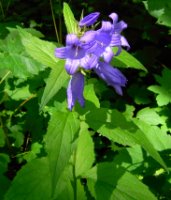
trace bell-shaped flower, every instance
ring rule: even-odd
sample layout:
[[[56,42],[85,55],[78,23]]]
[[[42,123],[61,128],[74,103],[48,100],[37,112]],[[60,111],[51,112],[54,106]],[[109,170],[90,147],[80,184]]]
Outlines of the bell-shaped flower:
[[[83,108],[84,104],[84,99],[83,95],[84,85],[84,77],[82,73],[78,72],[74,74],[73,73],[72,77],[69,82],[67,90],[67,95],[68,109],[71,110],[72,110],[72,109],[75,104],[77,100]]]
[[[80,27],[89,26],[95,23],[97,20],[100,14],[99,12],[96,12],[92,13],[86,16],[81,20],[80,19],[79,25]]]
[[[127,81],[126,77],[116,68],[113,68],[110,64],[103,62],[98,62],[100,63],[96,66],[97,67],[93,69],[98,76],[105,81],[108,85],[112,86],[119,95],[122,95],[122,87],[126,87],[125,86],[127,82]]]
[[[93,45],[92,41],[94,41],[95,33],[94,31],[88,31],[80,38],[78,38],[78,36],[74,34],[68,34],[66,38],[66,45],[65,47],[57,48],[55,50],[55,56],[62,59],[66,59],[65,67],[67,72],[67,73],[72,75],[77,72],[79,68],[90,69],[94,67],[97,63],[97,58],[96,56],[91,54],[92,53],[88,53],[88,49]]]

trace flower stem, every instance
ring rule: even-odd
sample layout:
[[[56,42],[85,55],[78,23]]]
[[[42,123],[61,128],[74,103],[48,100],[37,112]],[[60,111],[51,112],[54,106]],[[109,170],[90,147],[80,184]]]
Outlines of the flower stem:
[[[52,0],[50,0],[50,5],[52,17],[55,30],[57,40],[58,44],[60,42],[57,28],[56,24],[55,17],[54,13],[53,8]]]

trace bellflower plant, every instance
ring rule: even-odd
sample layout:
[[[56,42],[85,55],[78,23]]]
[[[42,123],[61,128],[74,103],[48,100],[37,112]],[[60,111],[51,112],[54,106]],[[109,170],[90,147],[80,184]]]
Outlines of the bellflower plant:
[[[112,86],[119,95],[122,95],[122,87],[125,87],[127,81],[125,77],[118,69],[114,68],[110,65],[110,62],[114,56],[117,56],[121,52],[122,46],[127,47],[129,50],[130,47],[125,37],[120,34],[126,27],[127,29],[127,24],[123,21],[118,21],[118,16],[116,13],[112,13],[108,16],[113,20],[111,21],[102,21],[100,29],[94,30],[95,25],[94,24],[99,17],[100,13],[98,12],[94,12],[84,17],[78,24],[78,33],[69,33],[66,37],[66,47],[55,48],[55,56],[62,59],[66,60],[65,64],[65,68],[68,74],[71,75],[67,91],[68,107],[71,111],[77,100],[81,106],[84,106],[84,99],[83,95],[84,85],[84,76],[88,70],[94,72],[109,85]],[[114,55],[112,48],[117,46],[118,50],[117,53]]]

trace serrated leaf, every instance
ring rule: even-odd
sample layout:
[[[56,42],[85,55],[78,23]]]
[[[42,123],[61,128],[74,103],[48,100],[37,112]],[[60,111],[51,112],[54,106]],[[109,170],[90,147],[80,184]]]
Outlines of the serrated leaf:
[[[46,85],[41,101],[40,109],[42,109],[54,96],[61,88],[67,79],[69,79],[69,77],[66,72],[64,68],[64,61],[60,60],[62,61],[59,61],[56,67],[57,68],[52,69],[52,70],[48,79],[47,80]]]
[[[171,14],[170,16],[171,10],[171,2],[167,0],[147,0],[145,3],[145,7],[152,16],[158,19],[157,22],[158,23],[162,25],[164,25],[170,27],[171,27]]]
[[[170,149],[171,143],[171,136],[167,134],[168,133],[162,131],[159,127],[155,126],[151,126],[145,122],[141,121],[142,120],[137,120],[136,123],[141,130],[146,136],[150,142],[154,147],[156,150],[161,151],[168,149]]]
[[[117,67],[126,68],[132,68],[142,70],[146,72],[147,72],[147,70],[136,58],[126,51],[127,50],[122,49],[121,53],[119,55],[114,57],[112,61],[112,64]],[[116,50],[114,47],[113,51],[115,52]]]
[[[55,52],[56,45],[51,42],[47,42],[49,41],[42,40],[32,35],[25,30],[19,27],[18,26],[19,33],[21,37],[22,43],[24,45],[25,49],[30,56],[40,63],[47,66],[52,68],[56,68],[58,64],[59,59],[55,57],[54,50]]]
[[[14,29],[9,29],[10,33],[8,35],[4,40],[0,40],[0,51],[1,49],[0,58],[1,62],[0,64],[0,68],[5,69],[3,68],[10,70],[14,76],[16,76],[20,78],[26,78],[35,74],[38,74],[38,72],[44,70],[45,68],[46,67],[35,60],[34,60],[26,53],[21,41],[18,30]]]
[[[90,112],[87,116],[87,122],[91,128],[92,128],[98,132],[102,135],[113,141],[123,145],[127,145],[132,146],[136,144],[138,144],[142,146],[149,154],[167,170],[167,167],[157,151],[155,149],[144,133],[140,130],[132,118],[129,121],[125,118],[123,114],[116,110],[101,109],[99,110],[94,110]]]
[[[82,129],[80,131],[77,146],[76,152],[75,165],[75,171],[76,177],[78,177],[80,176],[88,170],[90,169],[93,163],[95,158],[94,151],[94,145],[91,137],[89,132],[86,128],[82,127]],[[83,124],[81,125],[83,126]]]
[[[145,108],[144,108],[137,113],[137,118],[151,125],[156,125],[163,124],[164,122],[163,120],[156,111],[152,108],[147,107]]]
[[[64,19],[68,34],[69,33],[73,33],[77,34],[78,26],[73,14],[69,6],[65,1],[63,4],[63,11]]]
[[[50,168],[52,176],[52,185],[54,190],[56,188],[55,187],[64,169],[68,163],[71,155],[72,153],[72,143],[75,136],[79,128],[79,121],[78,121],[76,113],[72,112],[62,113],[64,112],[54,111],[52,114],[49,124],[47,133],[45,137],[45,145],[48,155],[49,162],[50,164]]]
[[[85,176],[86,179],[87,177],[88,182],[88,186],[91,193],[94,197],[95,199],[102,200],[106,199],[113,200],[130,200],[135,199],[142,200],[146,199],[153,200],[157,200],[157,199],[151,192],[148,188],[147,186],[142,183],[134,176],[123,168],[119,167],[118,169],[113,163],[101,163],[103,164],[99,164],[90,170]]]
[[[155,76],[156,81],[160,84],[160,86],[158,85],[153,85],[147,88],[151,91],[157,94],[156,100],[158,105],[161,106],[166,105],[171,102],[171,95],[170,84],[171,70],[170,70],[166,68],[162,71],[162,76]]]

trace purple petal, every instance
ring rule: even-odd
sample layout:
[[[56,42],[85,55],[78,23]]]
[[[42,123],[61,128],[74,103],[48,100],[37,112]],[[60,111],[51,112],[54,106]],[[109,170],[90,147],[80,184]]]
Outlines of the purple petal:
[[[127,47],[127,49],[130,49],[130,46],[127,40],[124,36],[121,36],[121,45]]]
[[[66,59],[68,57],[68,53],[70,50],[70,48],[66,47],[62,47],[60,48],[56,48],[55,51],[55,55],[57,58]]]
[[[114,54],[111,48],[109,47],[107,47],[104,52],[103,55],[104,61],[108,63],[110,62],[114,55]]]
[[[103,31],[108,32],[112,31],[113,27],[113,24],[111,22],[107,21],[102,21],[102,25],[100,31]]]
[[[81,27],[85,26],[89,26],[95,23],[97,20],[100,14],[99,12],[96,12],[92,13],[86,16],[79,22],[79,26]]]
[[[94,70],[100,78],[102,78],[107,84],[111,86],[115,89],[117,93],[122,95],[122,91],[121,87],[124,87],[126,85],[127,79],[125,77],[118,69],[114,68],[108,64],[103,62],[99,62],[99,65],[95,68],[94,69]]]
[[[91,56],[91,54],[86,56],[82,59],[81,60],[81,67],[82,67],[87,70],[89,70],[93,68],[97,65],[98,59],[98,57],[92,54]]]
[[[66,43],[67,47],[69,45],[78,45],[79,44],[79,40],[77,36],[74,34],[68,34],[66,37]]]
[[[111,39],[110,46],[113,46],[111,47],[116,46],[121,46],[121,35],[117,33],[113,34]]]
[[[116,24],[118,20],[118,15],[116,13],[112,13],[108,16],[113,20],[113,24]]]
[[[121,33],[122,30],[126,28],[127,28],[127,24],[123,21],[119,21],[121,22],[116,23],[114,28],[114,32],[117,33]]]
[[[71,110],[72,110],[72,109],[75,104],[76,100],[77,100],[83,108],[84,104],[84,99],[83,95],[84,85],[84,76],[80,73],[78,72],[74,74],[70,80],[68,86],[67,91],[67,95],[68,109]]]
[[[78,69],[80,62],[78,59],[72,60],[74,59],[67,59],[65,64],[65,68],[68,74],[73,75],[75,72],[76,74],[76,72]]]

